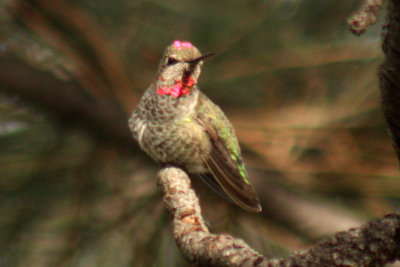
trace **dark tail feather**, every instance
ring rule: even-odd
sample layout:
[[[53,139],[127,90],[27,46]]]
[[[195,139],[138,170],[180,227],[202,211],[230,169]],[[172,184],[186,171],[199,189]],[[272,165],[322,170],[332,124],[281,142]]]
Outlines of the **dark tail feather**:
[[[235,169],[227,167],[224,161],[220,159],[219,154],[214,151],[209,158],[204,162],[210,171],[210,180],[213,181],[208,183],[218,184],[218,188],[236,204],[246,210],[250,212],[261,212],[262,210],[261,206],[258,199],[257,195],[251,185],[247,182],[243,178],[238,170],[232,171]]]

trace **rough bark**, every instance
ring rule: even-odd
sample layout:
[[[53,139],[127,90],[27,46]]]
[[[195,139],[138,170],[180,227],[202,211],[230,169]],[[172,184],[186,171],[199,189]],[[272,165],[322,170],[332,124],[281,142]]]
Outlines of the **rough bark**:
[[[384,38],[382,48],[385,55],[385,59],[379,69],[379,73],[382,107],[392,138],[395,149],[399,159],[400,159],[400,30],[400,2],[393,0],[388,2],[388,16],[386,25],[383,32]]]

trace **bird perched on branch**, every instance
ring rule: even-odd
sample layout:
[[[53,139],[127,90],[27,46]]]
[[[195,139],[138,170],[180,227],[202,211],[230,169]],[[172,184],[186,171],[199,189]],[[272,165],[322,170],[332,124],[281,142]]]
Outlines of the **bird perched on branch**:
[[[214,54],[202,55],[197,48],[188,42],[174,41],[172,45],[167,47],[162,58],[157,75],[142,97],[138,106],[129,120],[129,126],[140,147],[158,163],[176,165],[182,167],[190,174],[198,174],[212,188],[225,197],[244,209],[251,212],[261,212],[261,207],[258,197],[249,181],[242,158],[240,148],[233,127],[219,107],[200,91],[197,85],[203,61]]]

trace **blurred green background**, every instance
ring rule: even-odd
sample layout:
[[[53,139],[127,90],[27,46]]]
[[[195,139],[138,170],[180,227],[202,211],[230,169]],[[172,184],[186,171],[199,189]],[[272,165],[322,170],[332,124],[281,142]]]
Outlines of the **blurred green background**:
[[[159,167],[144,154],[130,136],[126,121],[143,92],[154,77],[164,48],[176,39],[192,41],[202,52],[215,52],[216,56],[205,62],[199,87],[226,112],[236,130],[251,179],[260,196],[264,210],[262,214],[249,214],[225,201],[197,180],[193,182],[202,204],[204,214],[213,232],[230,234],[242,238],[260,253],[270,257],[283,257],[297,250],[307,249],[323,238],[398,209],[400,205],[398,164],[380,107],[377,68],[384,58],[380,49],[382,19],[359,38],[348,32],[346,21],[359,6],[360,1],[346,0],[182,1],[72,0],[0,0],[0,266],[191,266],[181,256],[172,237],[170,221],[162,205],[155,178]]]

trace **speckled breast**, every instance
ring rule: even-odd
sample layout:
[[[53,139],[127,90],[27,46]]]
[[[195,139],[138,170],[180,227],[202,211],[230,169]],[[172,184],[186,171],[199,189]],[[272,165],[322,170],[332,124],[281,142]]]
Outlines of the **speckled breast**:
[[[148,124],[142,138],[141,146],[152,158],[161,163],[167,163],[169,162],[183,166],[188,172],[195,173],[201,173],[206,172],[202,159],[211,151],[211,144],[207,135],[199,125],[193,120],[188,117],[184,118],[173,120],[166,123]]]

